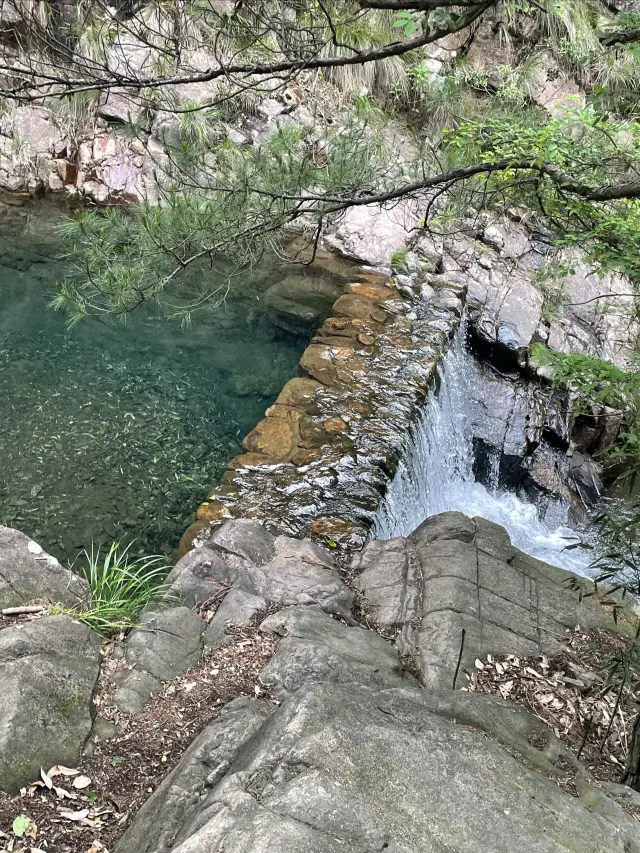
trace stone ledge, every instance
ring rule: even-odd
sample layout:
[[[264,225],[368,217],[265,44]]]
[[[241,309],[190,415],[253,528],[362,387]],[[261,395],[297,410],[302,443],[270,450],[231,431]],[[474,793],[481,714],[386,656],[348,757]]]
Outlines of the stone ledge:
[[[408,431],[435,382],[437,367],[460,321],[467,291],[461,285],[445,283],[426,293],[419,285],[399,291],[394,278],[369,270],[360,270],[335,303],[332,316],[325,321],[300,359],[301,376],[290,379],[264,418],[243,440],[244,452],[230,462],[220,481],[196,512],[196,519],[182,538],[179,554],[185,554],[210,527],[232,518],[253,518],[291,536],[310,536],[333,547],[359,548],[364,544],[375,514],[398,465]]]

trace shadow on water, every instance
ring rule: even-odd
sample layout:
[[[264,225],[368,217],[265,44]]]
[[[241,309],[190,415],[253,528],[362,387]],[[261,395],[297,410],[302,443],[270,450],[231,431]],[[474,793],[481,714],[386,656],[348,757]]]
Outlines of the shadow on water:
[[[282,330],[271,322],[261,298],[266,286],[283,276],[277,265],[261,267],[249,277],[239,278],[222,309],[202,314],[186,332],[148,308],[139,309],[124,322],[113,318],[87,318],[69,332],[63,315],[47,308],[54,284],[66,275],[54,229],[54,213],[43,215],[20,213],[21,218],[0,221],[0,523],[25,531],[60,559],[71,560],[82,548],[119,539],[136,539],[136,552],[168,552],[175,547],[195,508],[219,477],[229,459],[241,451],[241,440],[263,415],[285,382],[297,373],[297,362],[308,340]]]

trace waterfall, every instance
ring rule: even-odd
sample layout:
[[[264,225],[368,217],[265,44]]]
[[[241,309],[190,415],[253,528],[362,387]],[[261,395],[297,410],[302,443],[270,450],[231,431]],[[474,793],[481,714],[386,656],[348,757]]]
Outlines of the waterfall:
[[[547,512],[543,524],[535,504],[513,493],[498,489],[496,468],[489,487],[475,481],[473,469],[473,433],[469,408],[470,388],[476,374],[473,358],[467,350],[465,328],[460,328],[439,368],[439,391],[430,398],[410,434],[402,460],[377,516],[372,534],[374,538],[384,539],[409,535],[426,517],[450,510],[457,510],[468,516],[481,516],[502,526],[507,530],[514,545],[534,557],[581,574],[587,574],[589,558],[583,549],[564,550],[579,539],[575,532],[567,526],[567,508],[558,501],[552,513]]]

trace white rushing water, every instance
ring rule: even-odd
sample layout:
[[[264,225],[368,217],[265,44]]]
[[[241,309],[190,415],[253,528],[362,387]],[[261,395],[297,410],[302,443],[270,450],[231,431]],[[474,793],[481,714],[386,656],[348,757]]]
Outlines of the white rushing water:
[[[474,480],[472,434],[468,404],[470,383],[474,381],[475,373],[472,356],[467,352],[464,333],[462,329],[456,336],[440,368],[441,383],[437,396],[431,398],[411,434],[401,464],[389,488],[372,533],[374,538],[384,539],[409,535],[426,517],[450,510],[457,510],[470,517],[481,516],[504,527],[509,533],[514,545],[534,557],[581,574],[588,574],[589,552],[579,548],[566,550],[567,546],[580,541],[576,532],[566,526],[566,509],[559,502],[553,512],[547,511],[544,524],[534,503],[519,497],[514,493],[486,487]]]

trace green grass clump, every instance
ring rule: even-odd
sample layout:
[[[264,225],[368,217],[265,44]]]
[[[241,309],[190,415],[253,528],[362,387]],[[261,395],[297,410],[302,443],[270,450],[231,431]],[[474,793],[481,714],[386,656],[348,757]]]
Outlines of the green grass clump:
[[[71,614],[103,636],[108,638],[129,630],[136,625],[143,610],[150,601],[162,594],[164,579],[170,569],[165,556],[157,555],[134,558],[129,555],[131,544],[125,547],[115,541],[106,552],[93,548],[82,553],[85,563],[80,573],[85,577],[91,587],[91,600],[84,609],[74,609]]]
[[[391,256],[390,261],[390,267],[397,272],[408,272],[408,266],[407,262],[409,254],[409,249],[403,248],[394,251]]]

